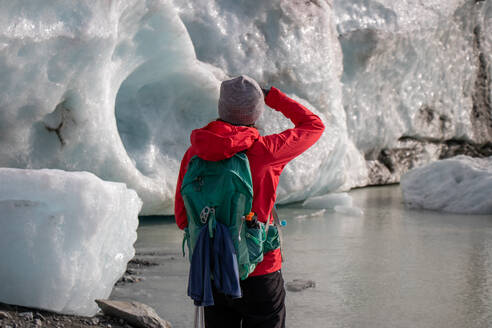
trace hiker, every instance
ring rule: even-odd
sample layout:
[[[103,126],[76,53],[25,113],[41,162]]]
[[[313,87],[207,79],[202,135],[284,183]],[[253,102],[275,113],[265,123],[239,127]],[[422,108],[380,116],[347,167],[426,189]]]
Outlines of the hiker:
[[[175,206],[176,223],[180,229],[185,229],[189,223],[181,191],[182,183],[191,159],[195,156],[207,161],[221,161],[231,157],[240,152],[245,152],[249,161],[253,187],[252,211],[259,221],[272,227],[273,217],[272,212],[276,197],[276,190],[281,172],[287,163],[305,151],[319,139],[325,128],[320,118],[276,88],[262,89],[254,79],[243,75],[222,82],[218,107],[219,118],[202,128],[195,130],[191,133],[191,145],[182,159],[176,191]],[[205,307],[205,324],[207,328],[228,327],[258,328],[263,327],[267,328],[285,327],[285,294],[284,283],[281,272],[282,260],[279,247],[262,255],[263,259],[245,279],[240,281],[241,298],[233,298],[218,291],[216,287],[212,285],[214,305]],[[261,136],[254,125],[264,110],[266,104],[291,120],[295,127],[276,134]]]

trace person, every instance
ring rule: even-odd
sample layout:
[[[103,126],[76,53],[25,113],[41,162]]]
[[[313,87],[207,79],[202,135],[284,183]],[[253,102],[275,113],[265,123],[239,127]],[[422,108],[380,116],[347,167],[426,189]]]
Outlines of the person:
[[[320,138],[324,130],[324,126],[320,118],[273,86],[268,90],[262,89],[255,80],[245,75],[221,82],[218,106],[218,119],[199,129],[191,132],[191,145],[182,158],[178,179],[175,198],[175,216],[178,227],[183,230],[187,225],[186,211],[180,191],[182,182],[190,159],[196,155],[204,160],[219,161],[228,158],[241,151],[245,151],[249,161],[253,184],[253,199],[252,210],[261,222],[272,224],[273,220],[272,210],[276,199],[276,190],[281,172],[287,163],[305,151]],[[267,328],[285,327],[285,294],[284,283],[281,272],[282,261],[280,249],[278,248],[265,254],[263,260],[248,277],[240,282],[243,298],[233,299],[213,289],[214,305],[205,307],[205,324],[207,328],[227,327],[260,328]],[[294,127],[277,134],[261,136],[254,125],[264,110],[266,104],[292,121]]]

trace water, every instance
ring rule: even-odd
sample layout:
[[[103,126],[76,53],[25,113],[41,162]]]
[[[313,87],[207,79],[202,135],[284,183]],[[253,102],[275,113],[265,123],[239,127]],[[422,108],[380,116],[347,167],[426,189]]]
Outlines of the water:
[[[316,210],[306,210],[294,206],[281,208],[278,214],[288,222],[284,230],[284,277],[287,282],[296,279],[308,279],[316,281],[316,287],[299,292],[287,292],[287,327],[361,327],[444,327],[448,328],[479,327],[492,327],[492,215],[458,215],[407,209],[403,206],[398,186],[358,189],[351,192],[355,204],[366,212],[363,217],[351,217],[336,213],[316,214]],[[182,234],[170,219],[144,219],[138,231],[137,251],[142,257],[161,264],[140,270],[146,279],[142,282],[115,288],[112,298],[140,301],[153,306],[160,315],[170,321],[175,328],[192,326],[193,308],[186,294],[188,262],[180,256]]]

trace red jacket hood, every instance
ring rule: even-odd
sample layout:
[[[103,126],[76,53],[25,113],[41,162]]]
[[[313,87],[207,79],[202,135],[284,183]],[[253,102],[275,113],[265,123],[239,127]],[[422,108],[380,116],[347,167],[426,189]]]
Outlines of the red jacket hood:
[[[236,153],[250,148],[259,137],[259,133],[257,129],[251,127],[241,126],[235,126],[222,121],[213,121],[206,126],[200,129],[193,130],[191,136],[191,148],[201,159],[212,161],[219,161],[231,157]]]

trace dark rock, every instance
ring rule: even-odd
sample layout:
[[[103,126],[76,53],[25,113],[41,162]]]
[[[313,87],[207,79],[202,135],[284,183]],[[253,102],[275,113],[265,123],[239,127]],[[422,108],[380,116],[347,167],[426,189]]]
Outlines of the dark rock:
[[[385,185],[399,182],[398,181],[397,178],[384,164],[376,160],[366,161],[368,171],[369,185]]]
[[[126,284],[139,282],[145,279],[140,276],[140,272],[135,269],[135,268],[139,269],[145,267],[156,266],[160,264],[141,258],[135,257],[129,261],[127,269],[122,277],[116,282],[116,286],[121,286]],[[143,255],[154,255],[159,253],[153,252],[148,253],[143,253]]]
[[[6,312],[4,311],[0,311],[0,320],[5,319],[11,319],[10,315]]]
[[[477,144],[466,141],[454,139],[450,139],[443,142],[439,158],[442,159],[448,158],[460,155],[464,155],[472,157],[484,158],[487,157],[492,156],[492,141],[484,144]]]
[[[286,287],[288,291],[294,292],[298,292],[308,288],[314,288],[315,286],[315,282],[311,280],[310,280],[295,279],[291,282],[286,283]]]
[[[41,313],[37,312],[36,312],[34,316],[34,318],[41,319],[39,320],[45,321],[46,319]]]
[[[133,283],[139,282],[145,279],[142,277],[137,276],[125,273],[116,283],[117,286],[126,285],[124,284]]]
[[[440,140],[442,139],[405,136],[398,139],[397,145],[393,148],[386,148],[381,150],[377,156],[374,156],[375,151],[366,154],[366,163],[368,171],[368,181],[367,185],[382,185],[398,183],[402,175],[413,168],[422,166],[436,160],[448,158],[460,155],[464,155],[481,158],[492,156],[492,142],[488,142],[479,144],[469,141],[454,139]]]
[[[132,265],[137,267],[141,267],[156,266],[159,264],[157,263],[146,260],[137,258],[133,258],[133,259],[129,261],[129,265]]]
[[[96,302],[103,312],[107,315],[123,319],[134,327],[147,328],[169,328],[171,327],[170,323],[164,320],[158,316],[154,309],[144,304],[137,302],[127,302],[107,300],[96,300]]]
[[[19,313],[19,316],[23,318],[28,321],[32,321],[34,318],[34,316],[32,312],[22,312],[24,313]]]
[[[124,273],[130,275],[135,275],[139,273],[135,270],[130,268],[127,268],[126,272]]]

